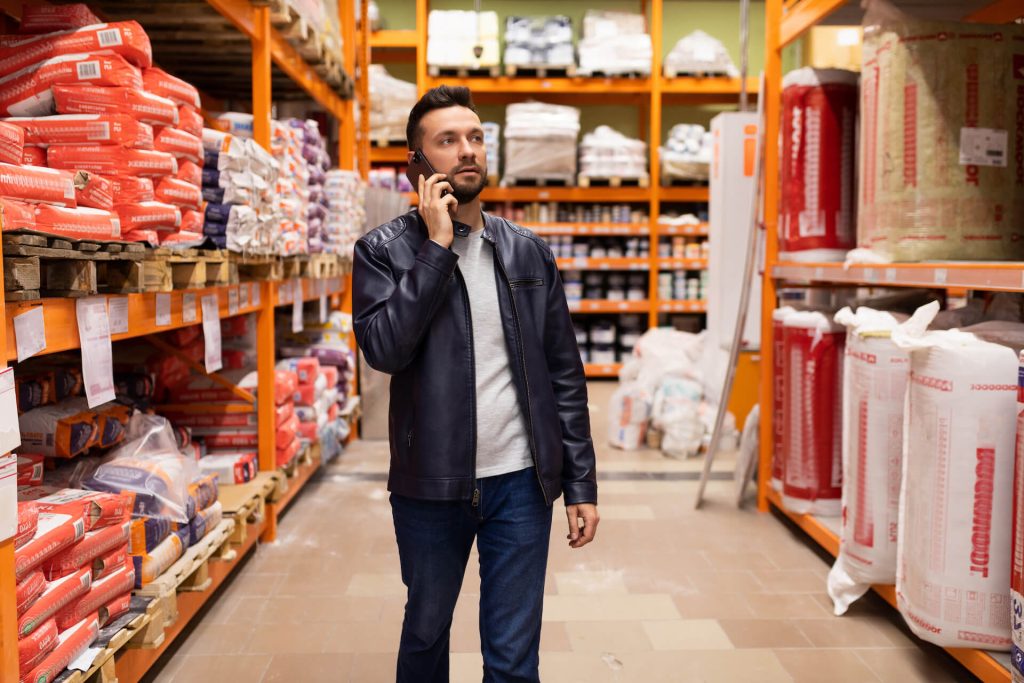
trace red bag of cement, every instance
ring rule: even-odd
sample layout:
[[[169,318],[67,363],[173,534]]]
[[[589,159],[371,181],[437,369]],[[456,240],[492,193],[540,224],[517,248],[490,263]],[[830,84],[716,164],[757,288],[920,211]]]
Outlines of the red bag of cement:
[[[110,211],[114,209],[114,184],[108,179],[97,174],[86,171],[75,171],[74,180],[77,204],[81,207],[92,208]]]
[[[159,68],[152,67],[144,69],[143,76],[146,91],[170,99],[180,105],[187,105],[197,109],[202,108],[198,91],[195,87],[184,81],[168,74]]]
[[[197,164],[190,161],[182,161],[179,165],[178,172],[174,175],[177,179],[182,180],[192,185],[201,187],[202,183],[202,168]]]
[[[50,618],[25,638],[20,638],[18,642],[19,654],[19,669],[23,671],[30,670],[36,666],[56,647],[58,640],[58,630],[55,619]]]
[[[41,571],[35,570],[29,574],[21,581],[17,583],[16,590],[16,599],[17,613],[19,617],[23,615],[32,604],[43,594],[47,587],[47,582]]]
[[[84,3],[78,3],[63,5],[38,5],[26,3],[23,6],[19,34],[40,34],[75,29],[102,23],[89,9]]]
[[[120,86],[141,88],[142,79],[139,70],[116,54],[74,54],[54,58],[0,78],[0,116],[42,116],[52,112],[54,104],[52,86],[85,82],[99,86]]]
[[[314,406],[320,394],[325,389],[316,383],[299,384],[294,395],[294,401],[297,405],[304,406]]]
[[[18,626],[19,637],[25,637],[60,610],[88,592],[92,585],[91,574],[91,569],[86,567],[70,575],[48,583],[44,592],[24,613],[19,619]]]
[[[55,85],[52,90],[56,112],[63,114],[111,114],[116,113],[130,116],[138,121],[156,126],[172,126],[178,124],[178,110],[174,102],[139,89],[124,87],[100,87],[89,85]]]
[[[35,166],[46,167],[47,162],[45,149],[40,147],[32,146],[25,146],[22,153],[20,161],[15,163],[24,166]]]
[[[202,238],[202,231],[204,223],[204,219],[202,211],[198,210],[188,210],[182,209],[182,222],[180,228],[180,233],[184,234],[197,235]]]
[[[150,552],[133,553],[132,558],[135,574],[135,588],[140,588],[150,583],[162,574],[175,562],[181,557],[186,548],[188,533],[187,524],[184,529],[178,530],[171,534],[155,548]]]
[[[116,208],[123,229],[129,232],[139,230],[173,231],[179,228],[181,221],[181,212],[178,207],[158,201],[129,204],[119,204]]]
[[[198,164],[202,163],[204,156],[203,148],[201,139],[187,132],[173,127],[168,126],[159,129],[156,133],[154,140],[155,149],[172,154],[179,162],[188,161]]]
[[[340,411],[339,405],[337,403],[333,403],[328,411],[328,421],[335,421],[338,419]]]
[[[172,177],[164,177],[155,185],[155,192],[156,200],[167,204],[171,204],[181,208],[196,211],[200,208],[202,201],[202,192],[200,187]],[[202,229],[202,222],[198,228]]]
[[[2,231],[21,230],[35,230],[35,213],[31,205],[22,202],[0,198],[0,212],[2,212]]]
[[[205,236],[201,231],[188,231],[181,229],[173,233],[160,233],[160,246],[167,245],[173,248],[193,246],[197,246],[205,241]]]
[[[21,163],[24,153],[25,142],[23,129],[18,126],[5,123],[0,123],[0,162],[17,165]]]
[[[297,433],[299,437],[308,441],[318,441],[318,424],[315,422],[303,422],[298,425]]]
[[[320,371],[326,378],[328,388],[333,388],[337,386],[340,378],[340,372],[338,366],[328,365],[320,365]]]
[[[38,567],[47,560],[83,538],[85,531],[85,521],[82,517],[75,518],[66,514],[39,513],[37,530],[32,539],[15,552],[15,580],[20,580],[30,571]]]
[[[142,27],[135,20],[105,24],[97,24],[72,30],[35,36],[13,35],[0,36],[0,73],[11,73],[25,68],[44,60],[65,55],[96,52],[115,53],[137,67],[150,67],[152,63],[152,52],[149,39]]]
[[[276,462],[279,467],[283,467],[289,465],[296,456],[301,446],[301,443],[297,437],[286,447],[276,449]]]
[[[69,488],[61,489],[43,486],[19,491],[19,496],[26,500],[33,500],[42,512],[82,516],[85,520],[87,531],[123,524],[129,520],[134,503],[134,496],[129,492],[116,494]]]
[[[155,201],[154,179],[134,176],[110,176],[115,205],[122,204],[131,204]]]
[[[202,116],[194,107],[187,105],[181,105],[178,110],[178,128],[195,136],[201,139],[204,125],[204,121]]]
[[[57,555],[42,563],[41,569],[48,580],[52,580],[73,573],[82,567],[89,566],[91,570],[93,560],[119,547],[125,547],[129,539],[130,522],[126,521],[118,525],[110,526],[87,532],[82,540]]]
[[[298,358],[287,358],[279,361],[276,367],[280,370],[291,371],[296,373],[297,379],[299,385],[313,384],[319,376],[321,371],[321,367],[318,359],[311,357],[300,357]]]
[[[18,166],[7,164],[0,164],[0,195],[7,198],[32,203],[46,203],[74,208],[76,204],[73,178],[70,173],[42,167]]]
[[[66,208],[43,204],[38,204],[35,210],[36,229],[41,232],[65,236],[77,239],[116,240],[121,237],[121,228],[119,219],[115,213],[98,209],[81,207],[77,208]]]
[[[296,415],[291,415],[293,416],[277,427],[275,434],[275,444],[278,449],[282,449],[287,448],[296,437],[298,433],[300,422]]]
[[[48,166],[57,169],[78,169],[90,171],[109,176],[122,175],[130,175],[146,177],[160,177],[177,173],[177,163],[172,155],[154,150],[125,149],[117,146],[106,145],[68,144],[50,147],[47,152]]]
[[[110,601],[98,610],[100,623],[104,625],[111,623],[130,610],[131,592],[127,592]]]
[[[121,241],[144,243],[154,248],[160,245],[161,241],[160,237],[160,233],[154,230],[134,230],[122,233]]]
[[[135,583],[135,570],[133,565],[127,564],[108,576],[93,583],[89,591],[74,602],[61,609],[55,616],[59,631],[66,630],[90,614],[97,611],[112,600],[132,589]]]
[[[256,358],[256,354],[255,349],[222,349],[222,362],[224,370],[239,370],[251,367],[255,364]]]
[[[99,627],[98,616],[94,613],[58,635],[58,645],[44,660],[27,674],[21,676],[20,683],[49,683],[62,673],[72,661],[81,656],[98,637]]]
[[[198,435],[203,434],[200,430],[210,428],[226,429],[239,428],[255,428],[258,423],[255,411],[251,413],[207,414],[196,414],[174,413],[165,410],[161,413],[177,425],[193,428],[193,434]]]
[[[243,337],[249,335],[255,334],[255,317],[251,315],[241,315],[221,320],[222,337],[228,338]]]
[[[36,454],[18,454],[17,459],[17,486],[36,486],[42,483],[44,474],[44,456]]]
[[[215,453],[201,457],[198,461],[201,473],[216,475],[219,480],[227,484],[241,484],[251,480],[254,464],[258,456],[253,452],[247,453]]]
[[[114,571],[129,562],[128,545],[122,545],[93,560],[91,564],[93,581],[95,581],[109,575]],[[128,523],[132,529],[132,523]]]
[[[40,507],[28,500],[19,500],[17,503],[17,527],[15,537],[15,549],[20,548],[30,541],[34,537],[37,530]],[[19,490],[18,494],[21,499],[21,491]]]
[[[26,144],[40,146],[87,143],[94,144],[112,144],[131,148],[154,149],[154,132],[152,126],[137,121],[128,115],[119,113],[79,114],[33,117],[13,117],[4,119],[5,123],[23,128]]]

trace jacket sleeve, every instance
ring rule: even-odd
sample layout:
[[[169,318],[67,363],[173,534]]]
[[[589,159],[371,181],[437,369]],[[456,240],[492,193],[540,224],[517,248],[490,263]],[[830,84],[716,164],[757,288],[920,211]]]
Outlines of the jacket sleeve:
[[[396,277],[387,259],[363,238],[355,244],[353,271],[353,324],[357,342],[370,366],[384,373],[396,374],[410,363],[445,293],[459,256],[433,241],[426,240],[417,255],[413,267],[400,278]]]
[[[597,503],[596,460],[591,434],[586,379],[569,310],[557,265],[549,250],[545,250],[546,273],[544,278],[548,283],[544,344],[548,370],[552,384],[562,433],[563,449],[563,476],[562,486],[566,504]]]

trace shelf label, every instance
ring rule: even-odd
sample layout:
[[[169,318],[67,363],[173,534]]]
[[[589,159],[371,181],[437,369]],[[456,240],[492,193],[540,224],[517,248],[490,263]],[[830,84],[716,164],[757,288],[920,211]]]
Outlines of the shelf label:
[[[239,297],[239,306],[242,308],[249,308],[249,299],[250,289],[248,284],[245,284],[238,287]]]
[[[115,399],[113,375],[112,352],[106,297],[89,297],[76,300],[76,314],[82,360],[82,372],[88,407],[92,408]]]
[[[960,133],[959,160],[960,165],[977,166],[1006,167],[1007,163],[1008,131],[1000,129],[962,127]]]
[[[17,530],[17,455],[13,454],[0,456],[0,540],[6,540],[14,536]],[[9,416],[5,410],[2,416],[3,420],[0,424],[5,424],[13,427],[9,431],[18,436],[18,445],[20,445],[20,434],[18,428],[17,409]],[[14,402],[14,390],[12,385],[10,401]]]
[[[228,310],[229,316],[237,315],[239,308],[239,296],[238,289],[234,287],[228,288]]]
[[[20,362],[45,350],[46,346],[46,339],[43,306],[37,306],[13,318],[17,352],[17,360]],[[17,424],[16,417],[13,424]]]
[[[156,293],[156,326],[161,327],[171,325],[171,295],[168,293]]]
[[[297,296],[293,296],[292,305],[292,321],[291,328],[293,333],[298,333],[302,332],[304,328],[303,313],[303,300],[301,295]]]
[[[203,317],[202,323],[204,336],[205,350],[205,367],[208,374],[222,369],[222,344],[218,297],[215,293],[201,297],[201,302]]]
[[[821,267],[816,267],[814,271],[814,280],[822,280],[824,276],[824,269]]]
[[[581,308],[581,302],[577,300],[567,300],[568,307],[570,311],[579,311]]]
[[[887,268],[885,272],[885,278],[887,282],[894,282],[896,279],[896,268]]]
[[[16,393],[13,368],[9,367],[0,371],[0,453],[7,453],[17,448],[21,445]],[[0,486],[6,493],[8,480],[3,478],[9,473],[0,468]],[[16,456],[15,459],[15,472],[10,472],[11,476],[9,482],[11,490],[15,490],[16,474]],[[7,519],[4,515],[0,515],[0,519]],[[4,535],[0,533],[0,539]]]
[[[261,287],[259,283],[252,283],[252,296],[251,298],[253,306],[260,306],[261,302]]]
[[[943,268],[936,268],[934,272],[934,282],[937,284],[945,284],[947,281],[947,270]]]
[[[322,294],[319,298],[319,322],[324,325],[328,319],[328,298],[326,294]]]
[[[197,319],[196,294],[193,292],[187,292],[183,294],[182,313],[182,319],[184,323],[195,323]]]
[[[873,268],[864,268],[864,280],[870,283],[876,281],[875,272]]]
[[[129,332],[128,302],[129,303],[128,297],[112,297],[108,299],[108,314],[111,334],[120,334]]]

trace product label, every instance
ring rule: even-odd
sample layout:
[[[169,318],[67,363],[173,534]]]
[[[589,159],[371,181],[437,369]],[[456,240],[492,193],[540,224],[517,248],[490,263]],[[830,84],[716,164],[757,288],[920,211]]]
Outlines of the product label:
[[[959,161],[960,165],[969,165],[999,167],[1007,167],[1008,134],[1007,130],[963,127],[960,132]]]

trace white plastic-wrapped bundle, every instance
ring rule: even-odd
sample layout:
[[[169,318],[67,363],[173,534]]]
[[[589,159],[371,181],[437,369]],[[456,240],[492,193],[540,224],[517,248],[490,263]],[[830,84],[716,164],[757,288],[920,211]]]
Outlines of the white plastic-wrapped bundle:
[[[868,13],[865,22],[860,99],[858,244],[896,261],[944,260],[1024,260],[1024,137],[1021,126],[1024,115],[1020,58],[1024,26],[1013,24],[992,25],[918,21],[891,11]]]
[[[351,257],[354,243],[366,230],[366,185],[357,172],[334,169],[327,172],[324,187],[324,193],[328,203],[328,213],[325,222],[325,230],[339,245],[339,253]]]
[[[661,147],[659,156],[662,176],[667,179],[708,180],[712,153],[712,134],[699,124],[677,124],[670,130],[665,145]]]
[[[650,36],[647,32],[645,17],[640,14],[606,11],[588,10],[584,17],[583,36],[578,43],[579,61],[579,74],[588,75],[598,72],[608,75],[615,75],[637,73],[650,74],[653,50]]]
[[[664,61],[664,74],[669,77],[685,74],[718,75],[737,77],[739,73],[723,43],[701,30],[696,30],[679,40],[666,57]]]
[[[644,178],[648,177],[647,168],[646,143],[641,140],[629,138],[608,126],[600,125],[592,132],[584,135],[580,148],[580,175],[590,178]]]
[[[498,21],[497,13],[492,11],[433,10],[429,13],[428,24],[427,65],[443,68],[477,68],[497,65],[500,59]],[[482,52],[479,58],[473,53],[476,46],[482,47]]]
[[[498,176],[500,167],[500,161],[501,157],[500,152],[501,147],[500,140],[500,136],[501,126],[497,122],[481,122],[484,134],[484,141],[486,152],[487,169],[490,176]]]
[[[909,352],[897,346],[890,337],[900,323],[892,314],[860,306],[855,313],[844,307],[833,319],[848,328],[844,365],[842,439],[843,458],[842,517],[839,554],[829,574],[827,586],[836,615],[841,615],[874,584],[891,584],[895,582],[897,555],[897,529],[902,456],[905,397],[910,368]],[[938,309],[938,304],[934,302],[921,308],[904,326],[916,336],[922,334]]]
[[[506,110],[505,139],[505,161],[504,178],[509,179],[560,179],[570,183],[575,182],[577,155],[577,139],[580,128],[580,110],[573,107],[535,102],[509,104]]]
[[[1018,372],[1016,434],[1013,489],[1012,559],[1010,593],[1011,605],[1011,614],[1015,615],[1024,613],[1024,350],[1019,357],[1020,368]],[[1015,617],[1012,621],[1012,644],[1011,667],[1013,683],[1024,683],[1024,620]]]
[[[401,80],[390,75],[384,66],[379,64],[371,64],[369,68],[370,122],[370,139],[387,142],[405,142],[406,128],[409,114],[418,97],[416,84]]]
[[[944,647],[966,647],[1005,650],[1010,648],[1010,611],[1011,529],[1018,362],[1017,354],[1008,347],[984,341],[969,332],[954,330],[931,332],[918,336],[896,329],[892,341],[911,352],[911,373],[908,388],[899,519],[896,587],[898,607],[912,631],[923,639]],[[1022,337],[1020,324],[1015,336]]]
[[[529,67],[569,67],[575,65],[572,22],[568,16],[510,16],[506,18],[504,64],[509,65]]]

